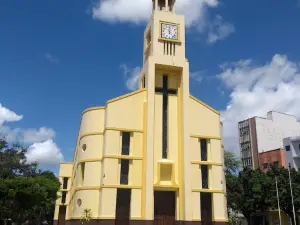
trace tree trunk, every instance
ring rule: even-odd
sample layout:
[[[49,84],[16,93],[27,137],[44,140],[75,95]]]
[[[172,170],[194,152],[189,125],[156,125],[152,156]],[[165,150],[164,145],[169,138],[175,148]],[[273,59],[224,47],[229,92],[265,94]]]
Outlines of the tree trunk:
[[[247,225],[251,225],[251,216],[245,216],[245,217],[247,221]]]
[[[297,225],[294,223],[294,219],[293,212],[286,212],[286,214],[290,217],[292,225]],[[296,221],[296,223],[297,223],[297,222]]]

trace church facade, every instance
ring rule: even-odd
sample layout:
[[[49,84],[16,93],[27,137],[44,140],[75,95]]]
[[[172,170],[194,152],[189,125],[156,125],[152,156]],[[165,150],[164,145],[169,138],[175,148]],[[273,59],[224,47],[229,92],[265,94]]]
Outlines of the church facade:
[[[138,90],[122,96],[107,101],[106,105],[86,109],[82,114],[73,162],[69,163],[61,163],[59,174],[62,186],[56,205],[54,220],[57,225],[79,225],[85,209],[89,211],[91,217],[90,224],[121,225],[138,224],[157,225],[192,224],[205,225],[221,225],[228,224],[226,201],[226,187],[223,167],[224,163],[222,139],[222,124],[220,120],[220,113],[201,101],[190,95],[189,88],[189,63],[185,56],[185,27],[184,16],[175,14],[175,0],[153,0],[153,12],[144,33],[144,53],[143,68],[140,75],[140,85]]]

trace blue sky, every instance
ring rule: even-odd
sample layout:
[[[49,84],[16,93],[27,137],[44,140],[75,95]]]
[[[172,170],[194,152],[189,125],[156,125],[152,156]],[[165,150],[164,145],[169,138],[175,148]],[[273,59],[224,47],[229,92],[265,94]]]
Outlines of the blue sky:
[[[143,31],[150,11],[149,4],[150,0],[138,0],[132,1],[116,0],[113,5],[111,0],[84,0],[50,0],[5,0],[0,3],[0,132],[5,133],[12,140],[21,142],[32,148],[31,157],[43,158],[40,162],[50,168],[56,168],[58,160],[62,158],[60,151],[66,161],[72,160],[81,113],[85,108],[104,104],[106,100],[129,92],[128,86],[132,89],[134,79],[142,65]],[[216,109],[221,111],[224,122],[225,149],[238,152],[236,138],[236,122],[249,116],[265,116],[267,111],[272,109],[300,116],[300,99],[299,95],[300,81],[299,63],[300,59],[299,43],[300,37],[300,6],[297,0],[276,1],[272,0],[254,0],[250,1],[232,0],[177,0],[178,12],[186,14],[187,28],[187,57],[190,61],[191,83],[191,93]]]

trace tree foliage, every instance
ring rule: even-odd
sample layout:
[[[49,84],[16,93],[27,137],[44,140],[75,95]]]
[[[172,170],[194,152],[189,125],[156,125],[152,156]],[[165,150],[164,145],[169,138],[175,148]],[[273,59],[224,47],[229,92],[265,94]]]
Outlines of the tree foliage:
[[[40,221],[49,218],[48,214],[53,213],[56,199],[57,199],[57,192],[60,186],[60,183],[56,176],[50,171],[42,171],[38,169],[38,165],[35,163],[27,163],[26,158],[26,149],[19,146],[14,145],[10,147],[4,138],[0,138],[0,218],[5,219],[10,219],[19,224],[36,217]],[[52,218],[53,214],[49,217]]]
[[[250,168],[245,168],[241,171],[237,172],[239,165],[240,165],[233,153],[226,152],[224,158],[225,158],[226,186],[228,211],[237,212],[242,213],[250,225],[251,215],[252,215],[258,212],[266,212],[271,209],[278,210],[275,177],[277,178],[278,182],[279,203],[280,209],[290,217],[293,225],[294,225],[293,216],[293,207],[292,203],[288,169],[284,168],[280,168],[276,165],[271,165],[266,174],[259,169],[253,170]],[[294,201],[295,212],[300,211],[300,173],[293,169],[290,171]]]
[[[231,152],[225,151],[224,154],[225,173],[228,174],[237,174],[239,170],[241,165],[241,161],[237,158],[233,152]]]
[[[276,192],[275,177],[277,177],[278,184],[279,202],[280,207],[282,211],[286,213],[291,218],[292,222],[292,224],[294,224],[293,215],[293,209],[291,193],[290,185],[289,180],[289,173],[288,169],[283,168],[279,168],[276,166],[272,166],[268,171],[266,175],[272,182],[272,187],[270,187],[270,194],[268,198],[272,204],[272,209],[277,209],[277,199]],[[291,168],[290,173],[292,184],[293,197],[295,210],[296,212],[300,210],[300,173],[295,170],[296,169],[292,169]]]

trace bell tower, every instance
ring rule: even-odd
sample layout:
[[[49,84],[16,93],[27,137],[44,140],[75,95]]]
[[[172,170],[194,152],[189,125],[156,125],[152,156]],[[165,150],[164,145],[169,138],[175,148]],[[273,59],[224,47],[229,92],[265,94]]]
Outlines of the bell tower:
[[[144,34],[144,38],[143,67],[140,78],[140,88],[145,88],[147,91],[146,104],[146,135],[145,139],[146,151],[145,163],[146,167],[145,188],[144,194],[145,206],[143,217],[146,220],[152,220],[157,217],[156,213],[162,209],[155,208],[157,205],[164,205],[166,201],[171,204],[171,200],[164,199],[160,204],[161,198],[156,196],[168,196],[164,191],[173,191],[176,198],[176,220],[187,221],[192,220],[190,174],[189,137],[189,123],[188,119],[189,97],[189,64],[185,56],[185,28],[184,15],[176,15],[175,4],[175,0],[153,0],[152,14],[146,27]],[[167,208],[172,209],[170,204]],[[170,192],[169,197],[173,194]],[[159,191],[163,191],[162,195]]]

